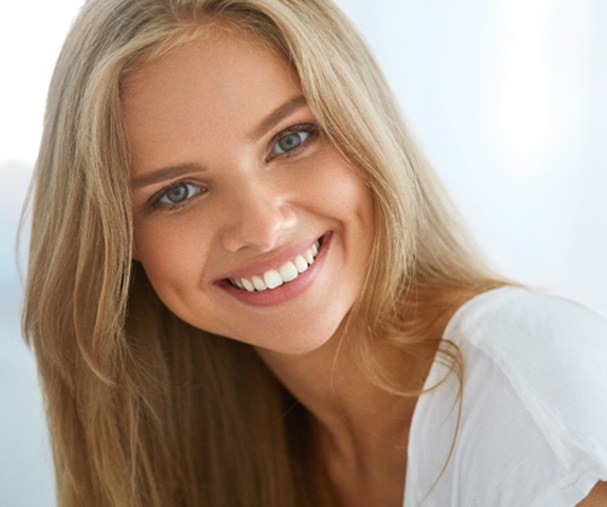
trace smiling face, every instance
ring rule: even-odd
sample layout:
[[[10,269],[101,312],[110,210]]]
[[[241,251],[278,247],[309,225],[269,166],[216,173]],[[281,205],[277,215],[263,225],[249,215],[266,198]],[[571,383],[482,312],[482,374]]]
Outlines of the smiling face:
[[[125,80],[123,98],[125,127],[132,158],[132,175],[135,254],[160,299],[174,314],[195,327],[277,352],[300,353],[316,349],[332,338],[360,293],[366,272],[374,235],[373,200],[358,172],[320,131],[304,99],[296,77],[284,59],[264,47],[215,27],[210,34],[186,43],[158,59],[142,64]]]

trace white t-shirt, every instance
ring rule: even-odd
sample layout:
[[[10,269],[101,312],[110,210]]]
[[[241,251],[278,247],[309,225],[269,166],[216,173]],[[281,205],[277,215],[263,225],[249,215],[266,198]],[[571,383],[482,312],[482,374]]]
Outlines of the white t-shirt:
[[[437,389],[419,397],[410,432],[404,506],[475,507],[572,507],[586,496],[598,480],[607,480],[607,321],[581,305],[562,299],[515,287],[503,287],[477,296],[460,308],[448,324],[443,338],[457,344],[463,355],[465,367],[460,426],[455,441],[458,407],[456,399],[459,384],[454,374]],[[435,385],[444,375],[446,367],[435,361],[426,380],[426,388]]]

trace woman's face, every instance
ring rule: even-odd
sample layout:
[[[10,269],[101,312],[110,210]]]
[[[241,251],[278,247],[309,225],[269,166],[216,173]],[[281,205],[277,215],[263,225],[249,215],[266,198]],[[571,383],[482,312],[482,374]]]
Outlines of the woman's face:
[[[296,77],[283,58],[225,30],[214,29],[213,33],[185,44],[154,61],[143,64],[126,79],[123,97],[125,127],[131,153],[136,259],[140,262],[159,297],[172,312],[195,327],[274,351],[295,354],[314,350],[332,337],[359,295],[366,272],[374,233],[373,197],[355,169],[318,130],[314,116],[306,104]]]

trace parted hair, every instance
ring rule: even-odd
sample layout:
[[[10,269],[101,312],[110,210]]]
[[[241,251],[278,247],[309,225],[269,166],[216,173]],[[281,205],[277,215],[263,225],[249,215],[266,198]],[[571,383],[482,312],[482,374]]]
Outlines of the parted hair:
[[[59,506],[277,506],[331,505],[333,500],[322,470],[310,452],[311,416],[282,387],[250,346],[206,333],[179,320],[159,301],[140,266],[134,261],[128,148],[122,126],[121,85],[137,65],[199,35],[217,21],[280,52],[296,72],[304,95],[323,132],[361,172],[374,197],[377,227],[365,285],[351,313],[364,320],[370,339],[383,339],[410,353],[440,339],[436,316],[450,314],[465,298],[500,283],[481,260],[435,176],[405,128],[394,99],[368,49],[349,21],[329,0],[88,0],[75,20],[56,65],[49,92],[42,141],[35,171],[31,199],[32,227],[23,332],[35,351],[44,395],[53,451]],[[366,358],[367,343],[358,343],[358,363],[371,380],[399,394],[399,388]],[[441,347],[439,352],[457,374],[462,367],[457,348]],[[402,389],[401,395],[419,395]]]

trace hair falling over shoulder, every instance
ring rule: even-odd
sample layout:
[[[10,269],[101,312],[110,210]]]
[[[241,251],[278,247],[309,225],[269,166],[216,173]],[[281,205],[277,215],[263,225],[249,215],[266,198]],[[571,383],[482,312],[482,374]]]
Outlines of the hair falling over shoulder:
[[[77,18],[61,52],[50,87],[42,141],[34,177],[31,239],[24,319],[25,337],[35,350],[44,394],[54,456],[59,506],[67,506],[295,506],[332,504],[320,467],[310,467],[309,416],[281,386],[251,347],[197,330],[174,317],[159,300],[133,257],[128,151],[121,121],[121,82],[141,60],[153,58],[202,31],[217,18],[283,53],[296,69],[305,97],[324,131],[359,168],[374,194],[378,223],[369,272],[355,312],[364,316],[374,337],[389,337],[397,346],[413,350],[424,343],[420,337],[441,338],[428,322],[441,312],[447,314],[466,298],[499,283],[479,259],[434,175],[404,127],[393,98],[368,50],[349,22],[329,0],[88,0]],[[458,352],[446,350],[445,355],[457,370]],[[360,344],[360,361],[365,364],[365,344]],[[390,383],[377,374],[377,382]]]

